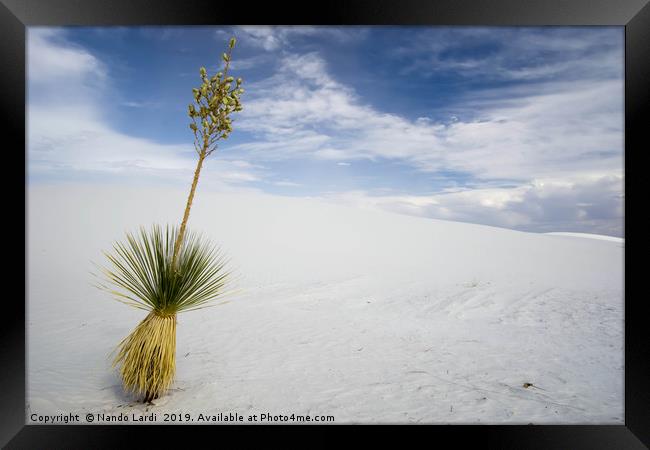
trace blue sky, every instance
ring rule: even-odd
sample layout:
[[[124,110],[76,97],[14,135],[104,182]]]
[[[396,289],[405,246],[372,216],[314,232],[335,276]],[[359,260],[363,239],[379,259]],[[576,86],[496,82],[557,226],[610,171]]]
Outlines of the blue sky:
[[[323,198],[354,206],[538,232],[569,231],[623,236],[623,137],[624,35],[622,27],[538,27],[534,28],[468,27],[158,27],[28,28],[28,183],[110,183],[188,188],[196,161],[186,111],[202,65],[215,72],[231,35],[239,40],[233,54],[232,74],[244,78],[243,111],[234,117],[233,133],[207,161],[199,189],[260,192],[280,195]]]

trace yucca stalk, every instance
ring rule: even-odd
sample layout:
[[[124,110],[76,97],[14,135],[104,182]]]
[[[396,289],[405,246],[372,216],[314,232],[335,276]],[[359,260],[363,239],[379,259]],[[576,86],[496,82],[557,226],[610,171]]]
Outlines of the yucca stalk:
[[[200,68],[201,86],[193,90],[195,103],[189,105],[188,113],[192,121],[190,125],[195,137],[194,144],[198,160],[180,228],[154,226],[149,232],[141,227],[139,235],[127,234],[127,243],[114,243],[114,254],[104,253],[112,265],[112,269],[100,267],[105,277],[97,286],[108,291],[121,301],[131,306],[149,311],[148,315],[118,346],[113,365],[120,366],[120,372],[125,390],[144,397],[144,402],[151,402],[172,385],[175,371],[176,333],[176,313],[207,307],[207,303],[224,295],[224,288],[230,273],[224,270],[226,261],[216,248],[198,235],[186,230],[189,215],[204,160],[215,150],[217,141],[228,137],[232,130],[231,113],[242,109],[239,97],[244,91],[241,87],[242,80],[228,76],[231,53],[236,41],[233,37],[229,43],[228,53],[223,54],[225,69],[208,79],[205,67]]]
[[[199,156],[182,221],[180,231],[174,249],[173,262],[175,263],[177,255],[184,237],[186,227],[204,159],[216,149],[218,140],[226,139],[232,130],[231,113],[242,110],[239,97],[244,91],[241,78],[235,79],[228,74],[232,51],[236,42],[234,38],[230,38],[228,52],[222,55],[225,65],[223,72],[219,72],[211,78],[208,78],[206,69],[202,66],[199,71],[202,81],[201,87],[193,89],[194,102],[188,106],[188,114],[192,121],[190,128],[193,132],[195,138],[194,142],[195,150]],[[200,127],[196,124],[200,121]]]

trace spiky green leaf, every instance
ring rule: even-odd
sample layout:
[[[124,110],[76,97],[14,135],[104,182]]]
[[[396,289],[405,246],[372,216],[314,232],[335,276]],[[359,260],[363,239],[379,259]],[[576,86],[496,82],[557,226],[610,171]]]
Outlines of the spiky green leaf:
[[[231,272],[226,270],[226,259],[217,248],[200,235],[190,232],[185,235],[177,261],[177,270],[172,269],[172,257],[178,228],[168,226],[164,229],[156,225],[150,230],[141,227],[139,234],[127,234],[125,242],[117,242],[114,246],[114,253],[104,253],[113,267],[109,268],[100,266],[105,278],[97,287],[107,291],[121,301],[137,308],[156,311],[161,314],[173,314],[206,306],[211,301],[222,297]]]

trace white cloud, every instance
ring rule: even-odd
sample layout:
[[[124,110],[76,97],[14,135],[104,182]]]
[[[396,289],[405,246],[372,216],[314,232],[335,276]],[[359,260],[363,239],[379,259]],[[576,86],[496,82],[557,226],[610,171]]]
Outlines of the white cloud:
[[[623,69],[623,28],[615,30],[611,27],[585,29],[577,27],[537,28],[432,28],[417,30],[408,36],[408,41],[392,52],[401,67],[401,72],[416,74],[424,77],[439,73],[451,72],[455,76],[468,79],[497,80],[534,80],[563,78],[570,79],[621,76]],[[477,52],[467,50],[482,49]]]
[[[274,185],[282,187],[298,187],[302,186],[301,184],[285,180],[281,180],[283,181],[278,181],[271,183]]]
[[[120,103],[121,106],[123,106],[131,108],[158,108],[161,106],[161,102],[146,101],[125,101]]]
[[[439,219],[467,222],[539,232],[566,231],[584,232],[619,236],[623,236],[623,177],[619,175],[593,175],[569,179],[539,179],[511,188],[484,188],[455,190],[429,195],[376,194],[364,191],[353,191],[342,193],[333,193],[324,197],[335,202],[364,208],[386,210],[399,213]]]
[[[244,27],[240,27],[241,30],[252,44],[263,48],[269,51],[279,48],[282,44],[282,39],[279,33],[271,27],[242,26]]]
[[[362,39],[367,33],[367,29],[355,27],[348,27],[344,28],[340,27],[314,26],[240,26],[235,29],[234,33],[239,36],[242,41],[253,46],[261,48],[267,51],[275,51],[290,46],[292,39],[308,36],[323,36],[331,41],[346,42],[352,39]],[[218,32],[220,35],[224,33]]]
[[[582,82],[555,82],[532,86],[501,89],[458,100],[460,107],[471,109],[476,117],[470,120],[457,118],[448,123],[437,123],[425,117],[412,121],[398,115],[385,113],[361,102],[352,89],[337,82],[329,74],[325,63],[315,52],[303,55],[289,55],[282,61],[280,72],[273,77],[250,87],[245,109],[237,126],[259,136],[259,142],[241,144],[240,149],[255,152],[256,157],[272,159],[290,158],[300,154],[316,158],[345,160],[382,158],[397,159],[423,171],[454,170],[485,180],[497,178],[529,180],[535,177],[571,175],[577,172],[601,172],[605,170],[622,171],[623,128],[623,83],[621,79],[593,80]]]
[[[81,81],[86,81],[105,77],[106,68],[99,60],[82,48],[74,46],[69,43],[61,44],[62,36],[60,32],[50,28],[28,27],[27,32],[27,60],[30,83],[50,83],[56,80],[65,80],[68,84],[72,85]]]
[[[105,66],[88,52],[69,43],[63,31],[30,29],[28,39],[28,83],[30,92],[27,117],[28,139],[28,172],[30,179],[64,176],[69,179],[78,176],[95,178],[116,177],[123,181],[147,179],[186,184],[190,180],[196,164],[196,156],[192,145],[170,145],[121,133],[107,125],[105,109],[102,105],[107,93],[104,86],[110,81]],[[206,160],[202,183],[217,188],[228,188],[259,180],[263,171],[243,161]],[[102,83],[97,83],[97,77],[102,77]],[[132,107],[144,106],[133,102]]]

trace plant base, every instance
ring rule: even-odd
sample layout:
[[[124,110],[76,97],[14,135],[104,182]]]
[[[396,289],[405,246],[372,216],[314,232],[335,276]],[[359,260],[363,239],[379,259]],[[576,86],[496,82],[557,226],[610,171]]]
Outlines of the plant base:
[[[144,402],[149,402],[163,394],[172,384],[175,372],[176,328],[176,315],[163,316],[152,311],[118,346],[117,355],[113,362],[113,366],[121,365],[120,372],[125,390],[144,397]]]

